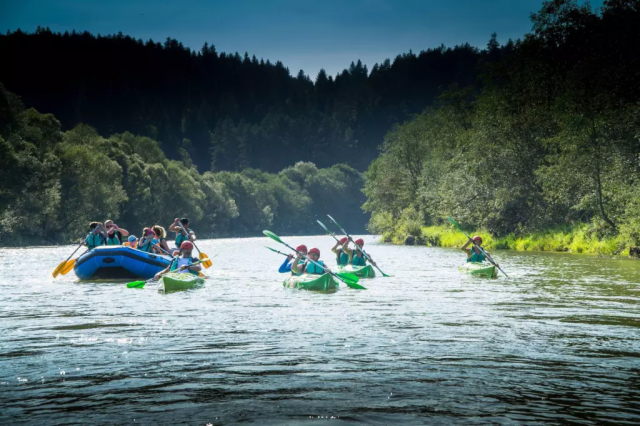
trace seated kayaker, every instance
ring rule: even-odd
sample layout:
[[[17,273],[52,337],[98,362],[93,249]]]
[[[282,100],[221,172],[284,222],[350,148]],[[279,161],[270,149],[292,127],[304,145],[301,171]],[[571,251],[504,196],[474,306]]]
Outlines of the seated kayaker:
[[[105,242],[105,236],[102,223],[98,222],[92,222],[89,224],[89,228],[90,234],[85,239],[83,243],[90,251],[96,247],[103,245]]]
[[[105,244],[108,245],[120,245],[124,241],[123,237],[127,237],[130,233],[125,229],[121,228],[111,220],[107,220],[103,223],[107,233]]]
[[[344,248],[344,250],[349,256],[349,263],[355,266],[365,266],[368,259],[372,265],[376,265],[376,263],[369,254],[364,252],[363,248],[364,244],[364,240],[360,238],[355,241],[355,248],[351,249],[347,247]]]
[[[293,255],[288,255],[284,262],[280,267],[278,271],[278,272],[283,273],[291,272],[291,267],[292,263],[291,260],[293,259]],[[301,245],[297,247],[296,246],[296,250],[306,256],[307,254],[307,249],[306,245]]]
[[[151,228],[145,227],[143,230],[143,235],[138,242],[137,249],[141,251],[149,253],[153,252],[153,248],[159,242],[155,238],[155,233]]]
[[[475,236],[466,242],[461,248],[467,255],[467,262],[471,262],[480,263],[486,260],[486,256],[485,255],[480,248],[482,244],[483,240],[480,236]],[[473,247],[468,248],[470,244]]]
[[[348,237],[344,237],[337,242],[332,249],[332,252],[336,254],[336,261],[339,266],[346,266],[349,262],[349,254],[344,250],[345,246],[348,250]]]
[[[304,273],[321,275],[326,272],[330,272],[329,268],[327,268],[323,261],[319,260],[320,256],[320,252],[318,248],[313,248],[308,251],[308,258],[314,262],[300,262],[304,259],[299,253],[292,263],[291,268],[291,272],[294,274],[300,274]],[[315,265],[317,264],[321,266]]]
[[[134,235],[129,235],[128,240],[128,241],[124,243],[124,246],[130,247],[134,249],[136,249],[138,244],[138,238]]]
[[[202,268],[200,264],[193,264],[200,260],[192,257],[192,252],[194,247],[192,243],[188,241],[186,241],[181,244],[180,251],[180,256],[174,258],[169,266],[155,275],[153,279],[159,280],[162,275],[168,272],[190,273],[194,275],[198,275]]]
[[[169,231],[176,232],[175,245],[176,243],[176,252],[181,246],[182,242],[186,241],[190,241],[194,242],[197,239],[194,231],[189,228],[189,220],[186,218],[182,218],[180,219],[176,218],[173,224],[169,226]]]
[[[153,225],[152,229],[155,235],[155,238],[158,242],[158,246],[160,246],[164,251],[158,249],[157,247],[153,249],[159,254],[165,254],[170,252],[170,249],[166,240],[166,231],[162,226],[158,225]]]

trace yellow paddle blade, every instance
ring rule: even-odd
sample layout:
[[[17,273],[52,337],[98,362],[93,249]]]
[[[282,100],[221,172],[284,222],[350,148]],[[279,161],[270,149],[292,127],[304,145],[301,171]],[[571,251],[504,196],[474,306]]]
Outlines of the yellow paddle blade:
[[[202,262],[201,264],[206,268],[208,268],[212,266],[212,262],[211,261],[205,253],[200,252],[199,254],[199,258]]]
[[[73,269],[75,265],[77,259],[72,259],[74,260],[67,261],[65,266],[61,269],[60,273],[63,275],[65,275]]]
[[[55,278],[60,274],[60,272],[67,262],[68,261],[63,261],[55,268],[52,274],[54,279]]]

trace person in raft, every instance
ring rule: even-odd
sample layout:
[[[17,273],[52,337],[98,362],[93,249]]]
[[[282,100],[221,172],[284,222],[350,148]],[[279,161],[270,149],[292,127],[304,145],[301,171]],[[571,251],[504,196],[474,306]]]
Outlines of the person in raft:
[[[121,245],[124,240],[123,236],[124,237],[128,237],[129,233],[126,229],[121,228],[110,219],[103,222],[107,233],[105,243],[107,245]]]
[[[155,238],[155,233],[151,228],[145,227],[143,230],[142,236],[138,242],[137,249],[141,251],[149,253],[153,252],[154,247],[159,242]]]
[[[166,240],[166,231],[162,226],[158,225],[153,225],[152,229],[155,235],[155,239],[158,241],[158,245],[161,249],[154,247],[154,250],[159,254],[166,254],[170,253],[170,249]]]
[[[278,271],[280,273],[284,273],[291,272],[291,266],[293,262],[291,262],[294,256],[292,255],[288,255],[284,262],[280,267]],[[307,254],[307,249],[306,245],[299,245],[295,250],[299,252],[306,256]]]
[[[346,266],[349,262],[349,254],[345,250],[345,245],[348,250],[348,237],[344,237],[337,242],[332,249],[332,251],[336,256],[336,261],[339,266]]]
[[[91,222],[89,225],[89,229],[90,233],[82,243],[87,246],[88,250],[91,250],[105,243],[105,234],[103,230],[103,224],[99,222]]]
[[[190,241],[192,242],[196,241],[196,237],[194,231],[189,228],[189,220],[186,218],[182,218],[180,219],[176,218],[173,224],[169,226],[169,231],[176,232],[176,240],[175,238],[176,249],[173,250],[177,251],[181,246],[182,242],[186,241]],[[182,228],[186,231],[186,235],[185,233]]]
[[[486,255],[485,257],[486,249],[483,254],[484,248],[480,249],[482,245],[483,239],[479,236],[475,236],[466,242],[461,248],[467,255],[467,262],[481,263],[486,260]],[[470,244],[473,248],[468,248]]]
[[[202,268],[199,263],[194,265],[195,262],[199,262],[199,259],[191,257],[194,246],[190,241],[184,241],[180,247],[180,256],[174,258],[170,265],[162,271],[158,272],[154,277],[155,280],[159,280],[162,275],[169,272],[192,273],[190,274],[198,275]]]
[[[364,240],[360,238],[354,241],[356,246],[353,250],[347,247],[343,247],[344,251],[349,255],[349,263],[355,266],[365,266],[368,259],[375,267],[376,263],[369,254],[364,252],[363,248],[364,244]]]
[[[326,272],[330,272],[330,269],[326,267],[323,261],[319,260],[320,256],[320,252],[318,248],[313,248],[308,251],[308,258],[315,262],[304,262],[302,255],[298,254],[291,264],[291,270],[292,274],[299,275],[303,273],[312,274],[322,275]],[[321,266],[317,266],[316,263],[318,264]]]
[[[138,238],[134,235],[129,235],[128,240],[128,241],[124,243],[124,246],[130,247],[134,249],[136,249],[138,244]]]

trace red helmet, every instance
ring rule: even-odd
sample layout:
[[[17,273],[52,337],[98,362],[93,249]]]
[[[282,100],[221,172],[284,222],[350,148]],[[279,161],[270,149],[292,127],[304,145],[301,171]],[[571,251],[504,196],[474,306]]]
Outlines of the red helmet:
[[[477,243],[482,244],[483,240],[482,237],[478,236],[475,236],[471,239],[475,242],[479,242]]]
[[[301,251],[305,251],[306,253],[307,249],[307,246],[305,245],[298,245],[300,246],[296,247],[296,251],[300,252]]]
[[[345,244],[348,240],[348,238],[347,237],[343,237],[343,238],[339,240],[340,244]]]
[[[183,241],[180,247],[180,249],[182,249],[193,250],[194,246],[192,242],[188,241]]]
[[[364,240],[361,238],[360,238],[356,240],[355,243],[356,244],[361,247],[364,245]]]
[[[307,254],[314,254],[314,253],[318,255],[319,257],[320,255],[320,250],[317,248],[313,248],[307,252],[309,253]]]

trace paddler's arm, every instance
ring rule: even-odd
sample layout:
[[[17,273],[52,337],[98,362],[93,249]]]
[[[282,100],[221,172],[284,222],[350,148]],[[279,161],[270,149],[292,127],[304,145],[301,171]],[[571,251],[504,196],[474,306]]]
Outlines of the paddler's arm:
[[[156,281],[160,279],[160,277],[170,271],[171,265],[170,263],[170,265],[166,267],[166,268],[159,272],[154,276],[154,278]]]
[[[195,242],[197,238],[196,237],[195,233],[193,231],[189,231],[189,240],[193,242]]]
[[[196,264],[188,265],[184,265],[179,269],[183,270],[188,269],[188,270],[196,272],[200,272],[202,268],[200,263]]]
[[[377,266],[376,262],[373,260],[372,256],[367,253],[368,259],[372,265]],[[365,258],[366,260],[366,257]]]
[[[280,267],[278,271],[280,273],[286,273],[291,271],[291,265],[290,261],[294,258],[293,257],[292,255],[288,255],[284,262]]]
[[[470,239],[461,247],[461,250],[465,252],[469,258],[470,257],[472,256],[472,251],[468,246],[474,242]]]
[[[181,230],[180,226],[178,224],[179,220],[180,219],[176,218],[173,224],[169,226],[169,231],[176,232],[180,232]]]
[[[301,273],[300,269],[299,261],[303,258],[299,255],[298,254],[291,264],[291,272],[294,273]]]
[[[340,241],[336,241],[336,243],[332,249],[331,250],[334,254],[338,255],[339,254],[339,250],[338,247],[341,246],[341,245]]]
[[[120,228],[117,224],[113,224],[113,226],[123,237],[127,237],[129,235],[129,231],[125,230],[127,229]]]

